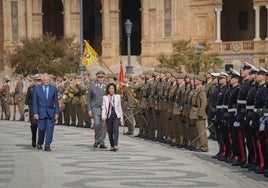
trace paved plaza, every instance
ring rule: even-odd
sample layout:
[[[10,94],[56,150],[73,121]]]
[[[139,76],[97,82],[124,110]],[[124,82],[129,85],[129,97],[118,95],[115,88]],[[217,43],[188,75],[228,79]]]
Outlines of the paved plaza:
[[[29,123],[25,122],[7,121],[0,121],[0,188],[4,187],[13,188],[59,188],[63,187],[78,188],[90,187],[95,188],[132,188],[136,187],[161,188],[186,187],[227,187],[231,188],[236,187],[254,187],[259,188],[263,187],[268,188],[268,178],[256,174],[240,167],[233,167],[229,164],[224,163],[211,158],[217,151],[217,143],[214,141],[209,141],[210,152],[206,153],[198,153],[165,145],[158,142],[154,142],[130,136],[122,135],[122,127],[120,128],[119,149],[118,153],[109,151],[109,147],[106,149],[93,148],[94,137],[94,133],[93,129],[59,126],[55,128],[54,140],[51,147],[53,152],[46,152],[42,150],[38,150],[31,147],[31,136]],[[106,145],[109,146],[107,138]]]

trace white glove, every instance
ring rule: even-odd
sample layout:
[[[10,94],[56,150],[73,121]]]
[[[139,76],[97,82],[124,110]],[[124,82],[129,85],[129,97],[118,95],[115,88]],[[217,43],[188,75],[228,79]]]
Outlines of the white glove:
[[[236,121],[233,123],[234,128],[235,127],[240,127],[240,123]]]

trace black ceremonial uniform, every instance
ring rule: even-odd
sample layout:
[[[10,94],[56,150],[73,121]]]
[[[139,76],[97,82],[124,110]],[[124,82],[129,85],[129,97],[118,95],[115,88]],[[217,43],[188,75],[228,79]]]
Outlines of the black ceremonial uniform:
[[[34,89],[36,85],[31,85],[33,86],[28,87],[26,96],[25,100],[25,104],[28,105],[29,109],[29,119],[31,124],[32,140],[32,146],[35,147],[36,145],[36,136],[38,125],[37,127],[37,122],[34,118],[33,109],[33,102],[32,104]]]
[[[264,135],[261,134],[259,130],[260,124],[260,119],[263,115],[262,111],[266,102],[267,98],[267,88],[265,83],[263,83],[258,86],[258,88],[255,97],[254,105],[254,109],[252,121],[250,124],[254,130],[254,136],[255,146],[257,150],[257,166],[252,170],[255,170],[255,172],[259,173],[264,169],[265,165],[263,152],[264,146],[261,142],[262,139]]]

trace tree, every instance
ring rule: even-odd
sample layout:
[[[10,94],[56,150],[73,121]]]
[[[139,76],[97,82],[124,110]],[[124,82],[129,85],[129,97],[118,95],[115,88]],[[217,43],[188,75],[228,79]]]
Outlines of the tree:
[[[200,68],[202,72],[205,72],[209,70],[218,70],[222,65],[222,60],[218,58],[218,54],[214,52],[210,52],[210,45],[204,42],[199,44],[204,46],[204,50],[203,50],[198,54],[196,50],[195,46],[192,45],[190,40],[180,40],[173,43],[173,51],[171,55],[169,56],[162,54],[159,55],[157,59],[160,63],[160,67],[166,67],[171,68],[178,72],[182,72],[182,70],[184,70],[189,73],[196,73],[197,69],[197,63],[199,60],[200,64]]]
[[[74,37],[65,37],[59,40],[54,36],[49,35],[45,35],[41,37],[29,38],[24,38],[21,40],[21,44],[15,44],[15,47],[13,51],[9,53],[9,57],[10,66],[15,69],[15,73],[20,74],[26,75],[38,73],[47,73],[59,76],[62,76],[66,73],[77,72],[79,63],[79,47],[77,43],[74,43]]]

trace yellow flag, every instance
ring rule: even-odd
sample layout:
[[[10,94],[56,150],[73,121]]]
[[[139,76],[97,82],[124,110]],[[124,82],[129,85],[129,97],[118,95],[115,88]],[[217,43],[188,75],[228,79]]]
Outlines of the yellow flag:
[[[85,44],[83,57],[82,58],[82,62],[84,66],[89,66],[95,59],[97,55],[97,53],[86,40],[84,40]]]

